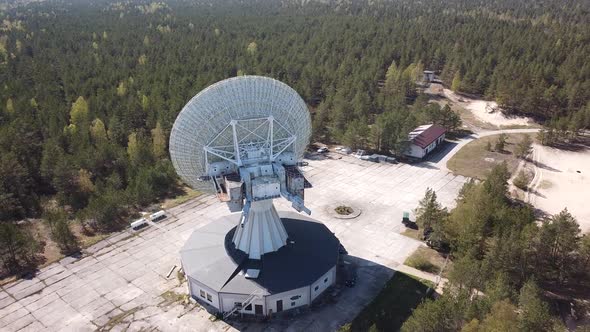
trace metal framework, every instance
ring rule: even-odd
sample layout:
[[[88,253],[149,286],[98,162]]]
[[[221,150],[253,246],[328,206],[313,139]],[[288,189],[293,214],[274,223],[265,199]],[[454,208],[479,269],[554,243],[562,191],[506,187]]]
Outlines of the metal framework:
[[[200,179],[208,173],[207,165],[217,160],[225,160],[240,165],[243,154],[257,146],[260,147],[262,141],[266,141],[269,160],[276,158],[281,151],[292,151],[296,159],[301,159],[311,136],[311,119],[305,103],[294,89],[283,83],[268,77],[252,76],[241,76],[224,80],[207,87],[190,100],[177,117],[171,132],[169,145],[171,160],[180,177],[191,186],[200,189],[210,190],[210,184]]]
[[[227,203],[231,211],[243,211],[232,240],[236,247],[249,255],[253,259],[260,259],[263,254],[277,250],[286,244],[288,236],[272,200],[281,196],[290,201],[294,210],[312,213],[304,204],[304,191],[306,182],[302,174],[296,169],[310,138],[311,130],[310,116],[305,103],[295,91],[285,84],[270,78],[254,76],[244,76],[225,80],[210,86],[195,96],[181,111],[174,124],[170,139],[170,153],[174,167],[183,180],[195,188],[209,190],[213,188],[220,198]]]
[[[215,161],[216,157],[230,162],[238,167],[251,165],[256,163],[265,162],[274,162],[281,153],[286,151],[295,152],[295,148],[296,136],[292,134],[277,121],[275,121],[273,115],[266,118],[262,118],[239,120],[233,120],[208,144],[204,148],[207,161],[211,162]]]

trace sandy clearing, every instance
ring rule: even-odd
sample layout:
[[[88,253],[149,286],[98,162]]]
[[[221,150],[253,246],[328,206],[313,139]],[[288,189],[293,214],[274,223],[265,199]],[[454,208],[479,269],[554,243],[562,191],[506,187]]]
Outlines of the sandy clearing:
[[[526,126],[535,123],[532,119],[525,117],[509,117],[503,114],[500,110],[497,103],[493,101],[488,101],[468,98],[463,96],[459,96],[449,89],[444,89],[443,92],[446,98],[456,103],[458,103],[471,112],[478,120],[496,126]]]
[[[534,144],[534,158],[537,162],[537,170],[533,185],[534,189],[530,195],[530,202],[538,208],[549,214],[555,214],[567,207],[569,211],[578,221],[583,232],[590,232],[590,149],[580,152],[566,151]]]
[[[475,100],[470,100],[467,105],[466,108],[472,112],[479,120],[498,126],[527,125],[533,122],[531,119],[524,117],[507,117],[500,111],[496,102],[491,101]]]

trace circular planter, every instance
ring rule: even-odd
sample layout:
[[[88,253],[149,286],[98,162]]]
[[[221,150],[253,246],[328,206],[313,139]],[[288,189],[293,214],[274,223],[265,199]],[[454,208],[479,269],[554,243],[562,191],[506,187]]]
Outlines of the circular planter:
[[[352,219],[357,217],[361,214],[362,210],[357,206],[351,204],[337,203],[339,204],[334,204],[330,205],[326,208],[326,212],[332,217],[336,218],[337,219]],[[341,214],[336,211],[340,208],[346,208],[351,209],[350,213],[348,214]]]

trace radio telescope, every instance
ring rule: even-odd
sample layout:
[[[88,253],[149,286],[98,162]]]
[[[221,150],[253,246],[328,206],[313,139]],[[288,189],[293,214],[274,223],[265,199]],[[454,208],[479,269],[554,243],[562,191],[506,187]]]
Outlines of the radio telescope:
[[[173,165],[182,179],[196,188],[212,188],[220,199],[227,202],[231,211],[242,211],[240,226],[235,233],[233,241],[237,248],[248,254],[250,258],[258,259],[265,253],[275,251],[286,244],[287,234],[274,206],[272,200],[281,196],[290,201],[295,210],[311,213],[304,205],[304,189],[306,181],[297,167],[297,161],[301,159],[310,137],[311,129],[310,116],[305,103],[295,91],[284,83],[266,77],[246,76],[224,80],[207,88],[195,96],[183,109],[174,124],[170,139],[170,152]]]
[[[298,167],[310,139],[311,123],[307,106],[297,92],[285,84],[271,78],[256,76],[241,76],[224,80],[207,87],[190,100],[178,115],[171,132],[169,145],[172,162],[179,176],[195,189],[212,192],[222,201],[226,202],[231,212],[241,212],[238,219],[228,216],[194,231],[181,251],[181,259],[192,297],[228,315],[236,312],[265,315],[308,304],[335,281],[335,271],[339,242],[324,225],[292,212],[279,214],[272,201],[283,196],[297,212],[312,213],[304,204],[304,189],[311,187]],[[292,290],[308,289],[299,295],[293,295]],[[288,296],[285,300],[285,309],[282,296]],[[314,291],[310,289],[315,282]]]

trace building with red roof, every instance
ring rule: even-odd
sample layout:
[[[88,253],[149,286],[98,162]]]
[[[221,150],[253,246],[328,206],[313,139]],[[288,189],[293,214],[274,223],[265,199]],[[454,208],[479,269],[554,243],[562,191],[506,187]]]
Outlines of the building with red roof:
[[[419,126],[409,134],[409,144],[404,154],[411,157],[418,158],[423,158],[445,140],[446,128],[433,124]]]

